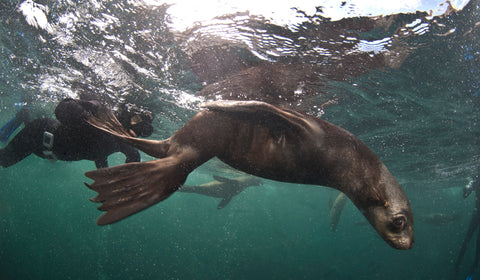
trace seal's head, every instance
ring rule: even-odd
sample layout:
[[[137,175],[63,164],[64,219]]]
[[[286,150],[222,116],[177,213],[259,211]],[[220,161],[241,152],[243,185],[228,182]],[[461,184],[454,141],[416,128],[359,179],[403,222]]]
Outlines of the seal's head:
[[[414,244],[413,225],[413,217],[409,205],[407,207],[394,203],[390,204],[387,206],[382,206],[370,207],[365,214],[373,226],[380,235],[388,244],[397,249],[402,249],[404,250],[412,248]]]
[[[413,217],[413,213],[408,198],[396,180],[382,163],[380,182],[376,189],[380,191],[381,195],[371,196],[369,200],[358,206],[365,216],[380,235],[386,242],[394,248],[406,250],[412,248],[414,244]]]

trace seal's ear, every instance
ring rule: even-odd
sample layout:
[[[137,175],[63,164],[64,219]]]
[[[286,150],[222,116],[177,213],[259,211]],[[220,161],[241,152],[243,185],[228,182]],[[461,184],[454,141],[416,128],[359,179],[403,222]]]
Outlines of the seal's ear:
[[[362,194],[361,198],[362,197],[364,198],[363,202],[359,200],[359,203],[363,206],[361,207],[378,206],[382,206],[388,209],[389,205],[389,204],[384,193],[384,190],[380,188],[380,189],[374,188],[376,189],[371,189],[365,190]]]
[[[389,204],[384,195],[383,196],[380,192],[376,191],[378,192],[375,192],[375,201],[376,201],[378,205],[382,205],[384,208],[388,208],[389,206]]]
[[[385,192],[385,186],[384,184],[380,184],[374,188],[372,188],[373,196],[379,205],[383,206],[384,208],[388,208],[389,206],[388,200],[387,200]]]

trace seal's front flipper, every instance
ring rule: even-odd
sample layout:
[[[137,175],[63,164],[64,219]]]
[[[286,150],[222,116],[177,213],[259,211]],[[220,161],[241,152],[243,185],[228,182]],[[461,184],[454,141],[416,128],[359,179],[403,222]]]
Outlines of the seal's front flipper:
[[[176,160],[169,158],[165,158],[153,161],[140,163],[130,163],[109,168],[105,168],[85,173],[86,176],[94,180],[93,185],[85,184],[91,189],[99,193],[97,196],[91,200],[94,202],[100,202],[103,204],[97,209],[107,212],[97,220],[97,225],[104,225],[114,223],[153,205],[167,198],[181,186],[185,182],[187,175],[182,169]]]
[[[231,201],[232,197],[225,197],[227,198],[223,198],[217,207],[217,209],[221,209],[223,208]]]

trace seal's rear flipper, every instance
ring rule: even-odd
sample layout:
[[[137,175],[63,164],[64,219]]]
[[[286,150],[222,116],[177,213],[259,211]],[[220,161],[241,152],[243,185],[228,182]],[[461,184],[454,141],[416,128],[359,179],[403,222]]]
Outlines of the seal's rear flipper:
[[[94,180],[93,184],[86,186],[99,193],[96,197],[90,200],[94,202],[100,202],[103,204],[97,209],[107,212],[97,220],[97,225],[104,225],[116,222],[151,206],[167,198],[181,186],[185,182],[187,174],[180,169],[178,162],[171,158],[166,158],[153,161],[140,163],[131,163],[113,167],[100,169],[94,171],[86,172],[85,175]]]
[[[167,141],[157,141],[153,140],[141,139],[133,137],[126,131],[122,125],[115,116],[111,110],[105,109],[99,112],[98,116],[90,116],[87,122],[91,125],[112,135],[119,138],[125,142],[141,150],[149,155],[153,157],[161,158],[165,157],[169,146]]]
[[[87,122],[91,125],[95,127],[118,137],[125,138],[131,138],[132,136],[125,129],[115,116],[111,110],[107,109],[103,109],[98,111],[97,115],[92,115],[88,118]]]
[[[232,197],[227,197],[222,199],[217,207],[217,209],[221,209],[223,208],[231,201]]]

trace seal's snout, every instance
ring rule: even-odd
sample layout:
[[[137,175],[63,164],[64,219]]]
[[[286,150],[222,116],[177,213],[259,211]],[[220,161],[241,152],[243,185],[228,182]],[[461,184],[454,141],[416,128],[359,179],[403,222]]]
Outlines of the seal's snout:
[[[413,236],[411,237],[404,237],[396,239],[391,239],[386,241],[393,247],[393,248],[401,250],[408,250],[413,248],[415,242]]]
[[[400,249],[406,249],[404,250],[412,249],[414,245],[415,241],[414,243],[414,239],[413,239],[408,243],[407,243],[405,247],[401,247]]]

